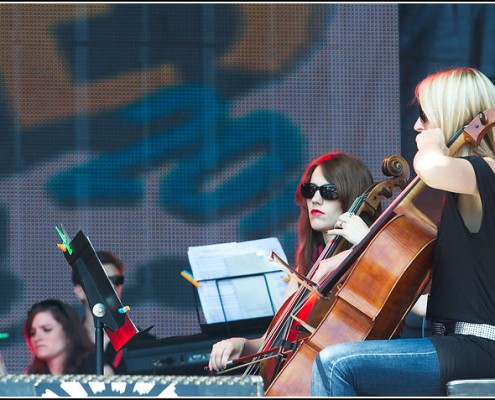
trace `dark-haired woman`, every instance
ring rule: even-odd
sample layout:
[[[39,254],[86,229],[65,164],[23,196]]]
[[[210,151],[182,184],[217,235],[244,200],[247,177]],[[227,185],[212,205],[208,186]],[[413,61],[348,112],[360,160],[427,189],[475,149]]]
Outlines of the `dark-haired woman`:
[[[310,162],[301,178],[296,194],[296,202],[300,208],[300,213],[298,221],[298,249],[296,255],[296,270],[303,275],[318,283],[334,269],[350,252],[349,248],[364,238],[369,231],[368,225],[358,216],[348,212],[355,199],[363,194],[373,183],[372,174],[366,165],[358,158],[342,152],[333,152],[321,156]],[[258,352],[263,342],[264,337],[253,339],[248,339],[240,337],[233,337],[214,344],[210,355],[209,370],[222,370],[230,360]],[[321,261],[316,269],[308,276],[318,257],[329,242],[334,240],[339,236],[343,237],[345,241],[340,252],[327,259]],[[299,288],[296,280],[290,278],[284,301]]]
[[[54,375],[69,374],[96,374],[96,364],[95,347],[89,337],[77,312],[73,307],[62,301],[54,299],[48,299],[34,304],[28,312],[24,327],[24,335],[28,346],[33,356],[32,362],[25,372],[29,374],[50,374]],[[112,375],[113,371],[108,368],[104,368],[104,375]]]

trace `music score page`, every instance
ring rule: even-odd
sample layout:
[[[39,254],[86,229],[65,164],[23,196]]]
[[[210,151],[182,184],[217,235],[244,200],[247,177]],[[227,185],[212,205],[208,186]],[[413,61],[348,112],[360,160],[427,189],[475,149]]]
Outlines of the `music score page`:
[[[287,286],[286,278],[287,274],[276,267],[268,259],[269,254],[274,251],[287,263],[287,259],[278,238],[266,238],[257,240],[242,242],[233,242],[203,246],[189,247],[188,252],[189,263],[195,280],[199,282],[198,293],[202,310],[207,324],[226,322],[271,316],[273,316],[280,305]]]

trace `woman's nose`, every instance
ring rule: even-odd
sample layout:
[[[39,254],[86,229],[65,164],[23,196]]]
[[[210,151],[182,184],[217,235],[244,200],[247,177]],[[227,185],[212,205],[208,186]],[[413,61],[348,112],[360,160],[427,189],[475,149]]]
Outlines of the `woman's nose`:
[[[425,129],[424,125],[419,117],[418,117],[413,127],[413,128],[416,132],[420,132],[424,130]]]
[[[320,204],[322,203],[322,198],[319,190],[317,190],[311,199],[313,203]]]

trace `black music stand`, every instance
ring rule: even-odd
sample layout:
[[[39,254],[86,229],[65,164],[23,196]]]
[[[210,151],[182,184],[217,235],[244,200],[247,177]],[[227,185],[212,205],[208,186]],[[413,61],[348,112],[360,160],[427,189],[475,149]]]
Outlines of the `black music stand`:
[[[106,274],[102,264],[97,255],[89,239],[80,230],[71,242],[62,226],[62,230],[57,230],[63,242],[59,247],[64,253],[65,257],[72,269],[78,273],[92,312],[95,324],[96,366],[97,374],[103,374],[103,332],[106,332],[114,349],[118,352],[133,339],[149,331],[152,327],[139,331],[126,313],[129,308],[123,306]]]

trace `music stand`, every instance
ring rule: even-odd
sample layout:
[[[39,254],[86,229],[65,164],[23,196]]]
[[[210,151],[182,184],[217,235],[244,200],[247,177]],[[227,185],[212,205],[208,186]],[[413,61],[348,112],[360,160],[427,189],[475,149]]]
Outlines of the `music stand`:
[[[67,261],[71,267],[79,276],[94,318],[95,326],[95,335],[97,374],[103,374],[103,331],[106,332],[114,349],[119,351],[134,338],[149,331],[152,327],[139,331],[126,313],[130,309],[123,306],[112,285],[89,239],[80,230],[71,242],[63,227],[60,229],[56,228],[63,242],[57,246],[62,250]]]

